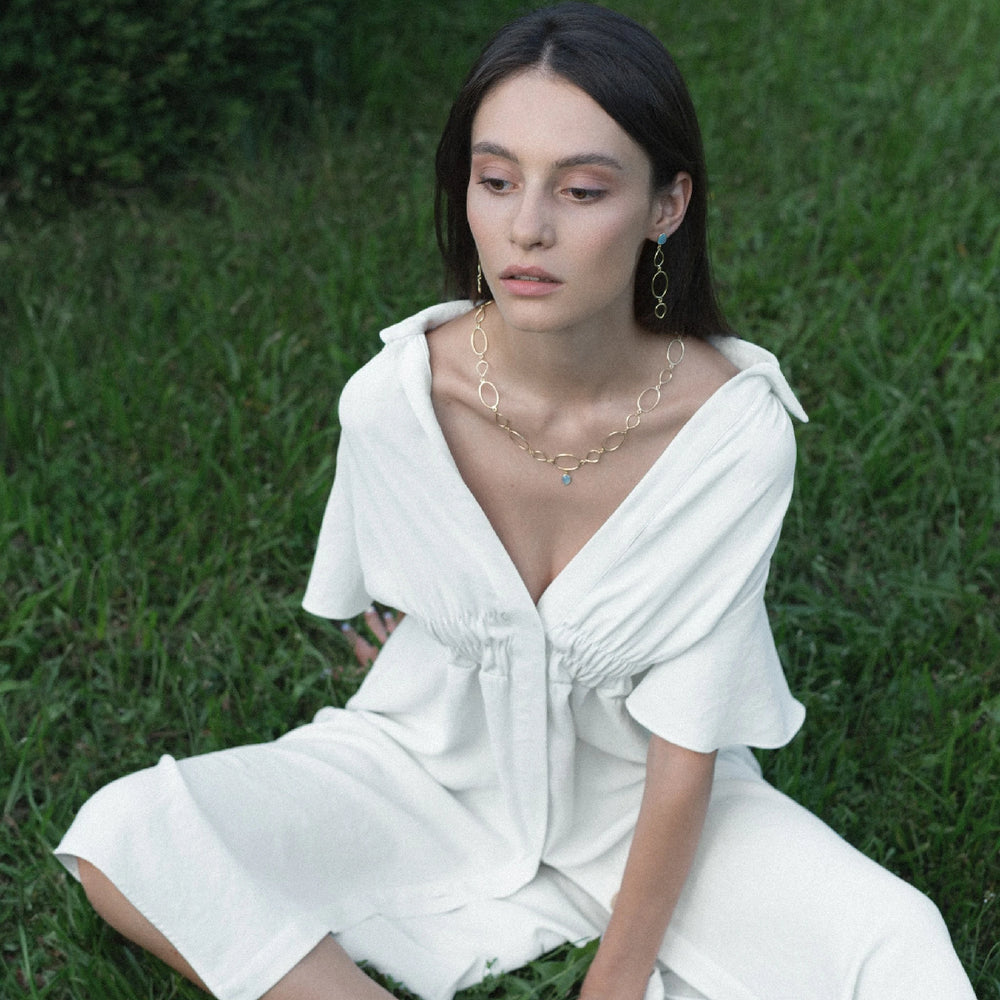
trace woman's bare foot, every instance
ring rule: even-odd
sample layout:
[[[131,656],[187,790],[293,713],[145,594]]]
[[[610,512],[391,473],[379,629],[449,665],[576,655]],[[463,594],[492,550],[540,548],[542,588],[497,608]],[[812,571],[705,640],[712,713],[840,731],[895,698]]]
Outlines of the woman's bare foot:
[[[379,611],[372,605],[364,614],[364,622],[374,641],[359,633],[350,623],[341,624],[341,629],[359,663],[367,668],[373,663],[383,645],[402,619],[403,615],[398,615],[391,610]]]

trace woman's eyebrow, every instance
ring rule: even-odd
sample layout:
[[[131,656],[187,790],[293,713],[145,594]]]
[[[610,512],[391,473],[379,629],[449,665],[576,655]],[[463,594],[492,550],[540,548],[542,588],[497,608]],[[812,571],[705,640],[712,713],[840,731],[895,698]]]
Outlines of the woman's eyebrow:
[[[561,159],[555,162],[554,166],[558,169],[564,169],[582,166],[602,166],[624,172],[624,167],[618,159],[607,154],[595,152],[575,154]],[[519,163],[518,157],[511,151],[499,144],[489,141],[481,141],[474,144],[471,148],[472,155],[493,155],[508,160],[513,163]]]

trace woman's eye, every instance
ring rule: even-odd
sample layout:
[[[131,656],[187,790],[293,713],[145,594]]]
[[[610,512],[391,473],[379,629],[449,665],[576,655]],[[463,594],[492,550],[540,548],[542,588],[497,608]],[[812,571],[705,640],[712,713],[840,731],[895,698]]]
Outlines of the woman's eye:
[[[510,182],[501,178],[491,177],[484,177],[478,182],[492,192],[502,193],[508,190],[510,186]]]
[[[586,201],[595,200],[605,193],[599,189],[593,189],[578,187],[572,187],[567,189],[567,193],[572,200],[577,201]]]

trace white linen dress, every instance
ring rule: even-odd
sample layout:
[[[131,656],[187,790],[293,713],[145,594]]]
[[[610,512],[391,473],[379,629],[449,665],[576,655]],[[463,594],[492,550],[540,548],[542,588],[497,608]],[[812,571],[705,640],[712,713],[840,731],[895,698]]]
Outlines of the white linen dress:
[[[618,889],[640,801],[650,732],[696,751],[719,750],[711,802],[696,859],[664,941],[646,996],[749,1000],[966,1000],[974,997],[936,908],[923,896],[854,850],[817,819],[765,783],[747,746],[783,746],[801,726],[805,711],[788,690],[771,635],[762,593],[792,486],[795,451],[788,413],[806,419],[771,354],[734,338],[716,344],[741,371],[699,409],[633,491],[535,603],[454,463],[431,406],[427,331],[470,308],[468,302],[437,305],[384,332],[385,348],[351,379],[343,394],[337,472],[303,606],[319,616],[348,619],[376,600],[407,613],[346,709],[323,708],[312,722],[275,741],[177,761],[172,758],[106,786],[86,803],[55,853],[75,875],[77,857],[97,865],[172,942],[222,1000],[254,1000],[328,934],[427,1000],[444,1000],[488,974],[518,967],[552,947],[601,935]]]

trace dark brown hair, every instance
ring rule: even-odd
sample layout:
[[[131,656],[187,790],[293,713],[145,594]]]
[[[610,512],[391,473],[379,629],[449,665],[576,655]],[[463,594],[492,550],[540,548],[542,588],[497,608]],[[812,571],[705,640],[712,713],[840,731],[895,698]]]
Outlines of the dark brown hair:
[[[476,298],[476,250],[466,213],[466,196],[471,167],[471,123],[485,95],[508,76],[532,68],[545,68],[585,91],[647,154],[652,164],[654,187],[666,188],[682,170],[692,177],[692,195],[684,221],[663,247],[669,283],[666,318],[658,321],[653,314],[654,299],[650,290],[655,244],[647,240],[637,268],[635,291],[636,321],[649,330],[678,332],[698,336],[731,332],[715,296],[707,249],[707,173],[699,125],[688,90],[671,56],[654,36],[626,16],[589,3],[573,2],[534,11],[503,27],[486,46],[465,81],[453,105],[436,153],[437,185],[435,211],[438,242],[453,289],[467,298]]]

